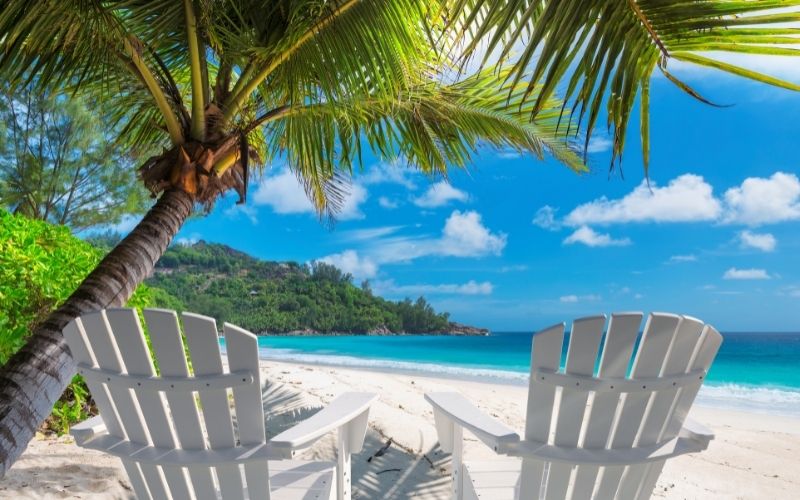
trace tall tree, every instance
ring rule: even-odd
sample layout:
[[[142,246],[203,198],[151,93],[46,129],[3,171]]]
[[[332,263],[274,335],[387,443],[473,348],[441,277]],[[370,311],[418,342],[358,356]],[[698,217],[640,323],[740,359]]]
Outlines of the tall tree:
[[[320,212],[334,214],[347,192],[347,177],[360,166],[361,150],[368,147],[383,159],[402,158],[429,175],[446,175],[448,168],[467,166],[480,144],[554,156],[577,171],[585,167],[564,141],[570,120],[561,120],[562,103],[551,95],[590,33],[614,34],[605,39],[599,67],[615,67],[626,92],[642,86],[641,58],[631,57],[626,37],[640,32],[639,25],[675,34],[669,43],[703,31],[713,21],[720,30],[742,24],[735,15],[748,11],[755,2],[606,1],[420,0],[109,0],[0,0],[0,77],[14,87],[33,80],[40,89],[64,89],[105,99],[114,109],[114,117],[125,124],[119,135],[132,147],[163,147],[163,152],[138,167],[143,183],[159,199],[134,230],[110,253],[59,309],[38,326],[27,344],[0,370],[0,476],[20,454],[74,371],[74,364],[60,331],[69,320],[86,311],[121,304],[149,272],[197,203],[209,209],[222,192],[234,188],[245,202],[249,170],[282,158],[291,166]],[[527,76],[527,60],[514,65],[492,64],[475,75],[454,71],[485,40],[513,41],[528,33],[535,35],[529,48],[541,45],[548,70]],[[626,5],[617,18],[606,17],[603,5]],[[655,6],[655,20],[637,15],[644,3]],[[749,41],[769,40],[773,33],[757,32]],[[756,2],[769,8],[792,2]],[[636,44],[657,45],[662,39],[651,38]],[[562,59],[549,55],[554,48],[567,56]],[[694,3],[715,7],[701,11],[693,8]],[[619,120],[616,130],[624,130],[627,120]]]
[[[67,225],[78,231],[97,225],[118,223],[124,215],[143,212],[146,197],[145,190],[138,185],[131,161],[113,141],[116,137],[106,129],[100,111],[102,106],[74,96],[39,94],[27,87],[14,94],[4,93],[0,96],[0,122],[4,123],[3,139],[0,143],[0,203],[16,213],[57,224]]]

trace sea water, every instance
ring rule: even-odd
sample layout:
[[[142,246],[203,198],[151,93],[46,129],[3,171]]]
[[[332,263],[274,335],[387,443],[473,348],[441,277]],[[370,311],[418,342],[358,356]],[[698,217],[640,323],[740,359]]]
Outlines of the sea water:
[[[404,372],[517,384],[526,384],[530,363],[531,333],[515,332],[494,332],[488,336],[442,336],[438,335],[378,336],[259,336],[260,357],[267,359]],[[800,417],[800,333],[752,333],[723,333],[724,341],[698,397],[698,403],[707,406]]]

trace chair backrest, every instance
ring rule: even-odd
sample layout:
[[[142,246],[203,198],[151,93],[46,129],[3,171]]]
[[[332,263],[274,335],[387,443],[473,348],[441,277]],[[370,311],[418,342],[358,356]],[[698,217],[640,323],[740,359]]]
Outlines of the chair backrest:
[[[606,316],[587,317],[574,321],[569,336],[565,366],[561,369],[565,324],[556,325],[534,334],[525,439],[565,449],[619,450],[622,457],[625,450],[668,442],[677,436],[722,341],[721,335],[712,327],[690,317],[658,313],[650,314],[639,337],[643,313],[621,313],[612,315],[605,333]],[[622,466],[581,465],[532,459],[524,459],[518,498],[648,498],[664,462],[634,464]]]
[[[266,437],[259,371],[257,337],[228,323],[224,326],[229,369],[223,368],[215,319],[188,313],[182,314],[182,331],[175,311],[151,309],[143,311],[154,357],[150,353],[137,313],[132,309],[111,309],[85,315],[70,323],[63,331],[81,373],[85,377],[110,437],[119,440],[113,446],[122,460],[138,498],[215,498],[242,499],[247,488],[250,498],[270,498],[266,461],[255,463],[232,459],[266,446]],[[234,417],[231,412],[230,395],[233,399]]]

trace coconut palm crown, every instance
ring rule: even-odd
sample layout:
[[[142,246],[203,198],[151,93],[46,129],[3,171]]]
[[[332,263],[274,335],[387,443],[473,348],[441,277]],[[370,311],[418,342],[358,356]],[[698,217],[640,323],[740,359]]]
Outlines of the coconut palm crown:
[[[138,284],[144,279],[198,203],[209,209],[222,193],[234,188],[244,203],[250,172],[281,161],[294,171],[321,214],[334,214],[347,194],[347,178],[360,167],[364,149],[384,160],[400,159],[432,176],[445,176],[449,168],[466,167],[482,145],[552,156],[577,172],[587,169],[566,138],[580,130],[587,142],[604,105],[614,135],[614,157],[622,153],[629,116],[638,95],[642,102],[642,134],[647,152],[649,79],[656,67],[691,95],[700,96],[666,69],[671,58],[703,64],[795,90],[797,86],[709,58],[703,51],[722,50],[769,54],[795,50],[781,47],[799,42],[791,29],[762,26],[798,19],[795,12],[740,17],[753,11],[796,5],[799,1],[525,0],[0,0],[0,80],[6,85],[89,94],[104,100],[123,129],[118,140],[134,151],[158,152],[138,168],[142,180],[158,200],[147,215],[59,308],[35,328],[29,341],[0,371],[0,477],[14,463],[76,370],[61,331],[68,321],[85,312],[124,304]],[[563,103],[554,94],[560,81],[566,84]],[[474,60],[483,61],[483,70],[466,71]]]

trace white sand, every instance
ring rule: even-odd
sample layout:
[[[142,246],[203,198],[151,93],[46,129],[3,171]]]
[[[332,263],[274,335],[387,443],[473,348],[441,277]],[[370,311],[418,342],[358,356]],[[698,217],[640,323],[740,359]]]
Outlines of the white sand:
[[[438,450],[431,409],[422,397],[425,392],[456,390],[468,396],[478,407],[516,429],[523,429],[526,392],[523,387],[361,370],[271,362],[263,362],[264,379],[272,382],[264,388],[269,409],[268,428],[271,435],[306,417],[341,393],[350,390],[378,392],[380,397],[371,414],[371,426],[363,451],[353,458],[354,498],[448,498],[449,478],[449,456]],[[691,415],[714,430],[717,436],[707,451],[698,455],[680,457],[667,463],[656,489],[654,497],[673,499],[800,499],[800,420],[773,416],[696,407]],[[0,498],[128,498],[131,492],[118,460],[78,448],[67,439],[35,440],[0,485]],[[307,451],[305,457],[332,458],[334,439],[331,435]],[[467,459],[490,457],[493,453],[468,434],[465,453]],[[393,443],[383,455],[366,462],[390,437]]]

